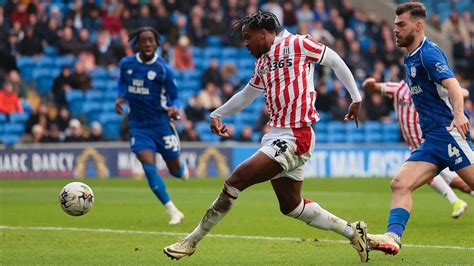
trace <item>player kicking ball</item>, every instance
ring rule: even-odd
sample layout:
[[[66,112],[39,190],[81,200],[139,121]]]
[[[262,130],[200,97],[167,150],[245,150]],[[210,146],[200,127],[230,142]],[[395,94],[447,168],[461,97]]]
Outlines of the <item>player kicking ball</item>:
[[[411,151],[416,150],[422,143],[422,133],[417,112],[414,106],[409,87],[404,81],[396,82],[377,83],[374,78],[367,78],[363,83],[364,89],[369,92],[375,92],[389,97],[393,100],[394,109],[397,114],[399,126],[404,139]],[[452,218],[458,219],[464,213],[467,208],[467,203],[457,197],[451,187],[457,188],[466,193],[474,196],[474,193],[466,183],[453,172],[446,168],[441,171],[437,176],[427,182],[431,186],[448,200],[452,206]],[[463,88],[464,96],[468,97],[469,92]]]
[[[309,225],[320,229],[333,231],[347,238],[355,249],[363,262],[368,262],[368,245],[366,237],[367,228],[365,223],[361,221],[349,223],[324,209],[316,202],[302,198],[301,191],[305,163],[309,160],[315,144],[315,134],[310,126],[318,120],[318,115],[314,107],[316,98],[313,81],[314,63],[330,66],[348,90],[353,100],[345,117],[346,121],[353,119],[358,125],[358,114],[362,100],[351,72],[341,58],[331,49],[317,42],[307,35],[294,35],[285,30],[281,30],[279,22],[274,14],[267,12],[258,12],[241,19],[233,25],[233,33],[241,34],[245,46],[257,58],[253,76],[244,88],[211,114],[210,126],[213,133],[224,137],[228,136],[227,127],[221,123],[221,119],[241,111],[253,101],[261,92],[265,92],[265,100],[270,116],[270,132],[263,136],[261,148],[255,154],[239,165],[224,183],[223,191],[212,204],[194,231],[176,243],[164,248],[164,253],[175,260],[193,254],[198,244],[203,238],[229,211],[243,190],[255,184],[270,180],[279,202],[281,212],[285,215],[298,219]]]
[[[413,2],[399,5],[396,10],[395,27],[394,29],[397,47],[407,47],[408,53],[405,57],[405,65],[406,77],[411,96],[419,117],[419,123],[423,133],[424,141],[410,156],[400,169],[392,181],[392,201],[386,234],[368,235],[371,249],[378,250],[394,255],[398,253],[401,246],[401,239],[412,210],[412,192],[432,178],[439,174],[441,170],[447,167],[453,171],[469,185],[474,190],[474,152],[472,151],[469,130],[470,126],[467,114],[464,110],[463,92],[448,63],[445,55],[438,45],[425,37],[424,26],[426,15],[424,4]]]
[[[124,57],[120,62],[120,74],[115,109],[118,114],[124,114],[123,104],[128,103],[130,110],[128,117],[131,138],[130,142],[131,148],[142,165],[150,187],[156,196],[165,207],[170,217],[169,224],[179,224],[184,217],[171,200],[166,190],[162,177],[158,175],[155,163],[155,156],[156,152],[161,154],[171,174],[177,178],[188,179],[189,175],[186,165],[180,161],[180,149],[179,138],[171,119],[179,119],[179,102],[176,84],[170,66],[155,53],[159,43],[159,35],[155,29],[150,27],[142,27],[129,34],[129,41],[133,50],[138,52],[132,56]]]

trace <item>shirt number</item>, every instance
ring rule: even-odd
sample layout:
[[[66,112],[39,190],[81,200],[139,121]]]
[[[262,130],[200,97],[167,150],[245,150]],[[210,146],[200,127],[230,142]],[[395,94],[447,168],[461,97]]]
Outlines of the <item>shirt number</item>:
[[[174,135],[167,135],[169,136],[164,136],[163,139],[165,143],[165,144],[164,148],[168,150],[171,149],[173,150],[171,151],[178,151],[179,149],[179,142],[176,136]]]
[[[451,143],[448,146],[448,153],[449,157],[454,157],[452,156],[460,157],[460,152],[458,148],[454,146],[453,147]]]

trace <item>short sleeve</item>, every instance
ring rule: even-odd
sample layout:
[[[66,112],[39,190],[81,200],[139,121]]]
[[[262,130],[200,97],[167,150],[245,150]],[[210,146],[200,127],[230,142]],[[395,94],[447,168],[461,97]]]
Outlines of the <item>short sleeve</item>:
[[[303,45],[302,46],[302,54],[306,56],[310,61],[316,63],[320,63],[324,57],[325,51],[326,51],[326,47],[325,45],[318,42],[308,35],[306,35],[302,40]]]
[[[259,61],[257,61],[254,66],[254,70],[251,77],[249,81],[249,84],[253,87],[262,90],[264,90],[264,86],[263,81],[261,77],[258,72],[257,67]]]
[[[387,96],[394,97],[392,96],[398,92],[398,91],[404,87],[406,83],[403,81],[399,81],[401,82],[388,82],[382,83],[382,94]]]
[[[119,69],[120,69],[118,82],[117,87],[117,92],[116,96],[124,98],[126,94],[126,91],[127,85],[125,81],[124,73],[125,69],[124,66],[125,58],[123,58],[119,63]]]
[[[422,51],[421,57],[422,61],[424,67],[428,73],[430,79],[440,84],[445,79],[454,77],[454,73],[448,63],[445,54],[439,49],[440,48],[436,46]]]

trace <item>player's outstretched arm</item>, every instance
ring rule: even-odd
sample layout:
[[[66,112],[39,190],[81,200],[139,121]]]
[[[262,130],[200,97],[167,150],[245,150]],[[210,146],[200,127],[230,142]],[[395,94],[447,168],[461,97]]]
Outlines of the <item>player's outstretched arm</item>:
[[[464,114],[464,101],[463,90],[460,85],[456,78],[447,78],[442,80],[442,85],[448,90],[449,96],[450,101],[453,108],[454,118],[449,129],[450,132],[455,126],[459,132],[464,139],[467,132],[470,128],[469,122],[467,118]]]
[[[376,82],[375,78],[371,77],[368,78],[363,81],[363,89],[368,92],[382,93],[382,83],[380,83]]]
[[[360,110],[362,98],[357,87],[354,77],[345,63],[342,59],[338,54],[328,47],[326,47],[325,55],[324,56],[320,63],[323,65],[331,67],[335,73],[337,77],[343,84],[350,94],[353,101],[349,107],[348,113],[346,115],[344,119],[346,121],[350,120],[354,120],[357,127],[358,127],[358,114]]]

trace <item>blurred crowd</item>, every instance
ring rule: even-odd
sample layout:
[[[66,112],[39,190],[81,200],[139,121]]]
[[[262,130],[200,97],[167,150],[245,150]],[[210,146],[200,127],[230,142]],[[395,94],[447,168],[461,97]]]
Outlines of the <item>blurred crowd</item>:
[[[188,71],[196,68],[192,52],[193,47],[206,47],[210,36],[220,36],[219,41],[226,46],[239,46],[240,42],[228,36],[230,25],[236,20],[259,9],[272,12],[290,32],[309,35],[332,48],[345,60],[359,84],[368,76],[373,76],[378,82],[403,80],[403,60],[404,52],[396,47],[390,21],[385,21],[382,14],[369,13],[353,8],[351,0],[277,1],[239,0],[155,0],[51,1],[33,0],[29,1],[9,0],[0,10],[0,84],[0,113],[22,112],[20,101],[29,98],[34,87],[22,81],[15,59],[24,56],[41,57],[49,46],[55,48],[59,55],[74,55],[77,59],[73,67],[63,67],[53,83],[51,97],[43,98],[28,119],[24,142],[56,142],[95,141],[102,140],[102,126],[97,121],[87,124],[70,116],[65,95],[69,90],[76,89],[85,91],[92,88],[92,72],[99,67],[116,72],[119,59],[133,53],[127,41],[127,35],[131,30],[144,26],[153,26],[162,36],[161,54],[178,71]],[[236,64],[220,62],[216,57],[210,60],[202,75],[202,89],[190,98],[185,105],[180,137],[184,141],[200,141],[194,125],[205,120],[210,112],[229,99],[248,79],[240,80]],[[474,99],[474,49],[474,22],[470,12],[459,14],[453,10],[449,18],[442,22],[436,14],[431,14],[427,21],[453,42],[454,67],[463,87],[469,89]],[[329,68],[318,66],[315,85],[318,95],[316,106],[318,111],[329,114],[332,119],[342,120],[350,100],[345,90]],[[361,119],[373,121],[394,121],[392,106],[389,100],[376,94],[366,95]],[[268,115],[263,107],[256,124],[241,126],[231,139],[238,141],[251,141],[254,132],[265,132]],[[465,102],[469,112],[474,115],[472,99]],[[126,120],[123,121],[122,138],[127,139]]]

